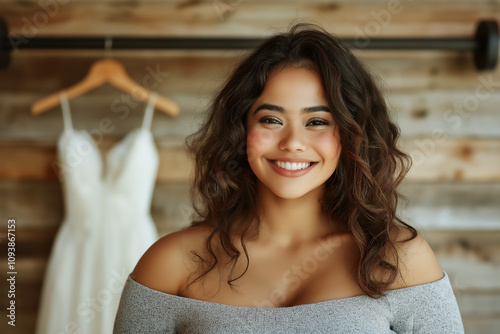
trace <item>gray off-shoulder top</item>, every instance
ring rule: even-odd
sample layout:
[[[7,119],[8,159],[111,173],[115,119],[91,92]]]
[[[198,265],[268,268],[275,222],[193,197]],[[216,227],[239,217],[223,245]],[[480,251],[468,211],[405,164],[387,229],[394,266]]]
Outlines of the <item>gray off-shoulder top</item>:
[[[151,289],[135,281],[129,276],[124,287],[114,325],[113,334],[132,333],[252,333],[262,334],[267,333],[354,333],[358,334],[369,333],[404,333],[447,334],[464,333],[463,324],[455,296],[451,287],[448,275],[444,271],[444,277],[434,282],[400,289],[387,291],[385,296],[375,300],[365,295],[287,307],[275,308],[234,306],[199,300],[168,294]]]

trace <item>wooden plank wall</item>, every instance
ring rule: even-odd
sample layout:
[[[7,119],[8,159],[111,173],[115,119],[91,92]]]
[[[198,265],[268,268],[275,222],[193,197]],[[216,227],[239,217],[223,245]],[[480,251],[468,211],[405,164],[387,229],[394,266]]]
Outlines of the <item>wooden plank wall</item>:
[[[414,158],[415,164],[402,189],[412,202],[400,212],[424,234],[450,276],[461,310],[467,333],[500,333],[500,156],[500,70],[476,72],[469,52],[417,51],[379,51],[355,50],[383,82],[391,108],[402,130],[404,147]],[[482,18],[500,19],[499,1],[390,1],[376,0],[354,1],[253,1],[249,0],[181,1],[140,0],[72,1],[47,1],[43,6],[32,0],[3,0],[0,12],[16,36],[83,35],[185,36],[264,36],[286,28],[292,20],[319,23],[333,33],[362,40],[375,37],[464,37],[473,35],[476,22]],[[13,51],[11,67],[0,72],[0,210],[2,247],[6,242],[6,223],[8,216],[17,220],[17,333],[33,333],[42,279],[54,236],[63,219],[64,209],[60,184],[52,164],[55,160],[55,145],[62,128],[61,112],[58,107],[39,116],[30,115],[29,106],[39,98],[75,83],[84,77],[92,63],[104,56],[104,52],[86,51]],[[191,209],[188,197],[191,164],[182,146],[185,137],[194,131],[212,95],[246,51],[114,51],[106,55],[120,60],[134,79],[141,83],[152,71],[158,73],[154,89],[178,103],[182,112],[175,120],[160,112],[155,113],[152,127],[160,154],[160,166],[152,206],[153,218],[162,236],[187,225]],[[103,153],[123,135],[140,124],[144,105],[138,102],[123,120],[110,108],[122,93],[111,87],[103,87],[71,101],[74,127],[93,130]],[[98,123],[105,118],[112,119],[114,130],[102,138]],[[1,320],[0,329],[4,334],[8,331],[6,320]],[[6,299],[3,292],[0,304],[5,311]],[[4,287],[6,273],[2,272],[2,292]],[[6,263],[6,252],[2,251],[1,260]]]

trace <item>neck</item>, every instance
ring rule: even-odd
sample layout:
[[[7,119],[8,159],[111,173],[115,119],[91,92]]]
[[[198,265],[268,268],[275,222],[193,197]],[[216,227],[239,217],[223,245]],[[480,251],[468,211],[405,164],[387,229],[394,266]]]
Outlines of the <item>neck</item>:
[[[259,244],[281,248],[291,248],[317,241],[319,238],[323,238],[338,230],[339,225],[335,226],[323,215],[319,201],[323,192],[323,188],[319,188],[299,198],[289,199],[285,199],[277,196],[266,187],[262,183],[258,182],[257,195],[259,199],[258,204],[261,215],[261,221],[258,227],[256,240]]]

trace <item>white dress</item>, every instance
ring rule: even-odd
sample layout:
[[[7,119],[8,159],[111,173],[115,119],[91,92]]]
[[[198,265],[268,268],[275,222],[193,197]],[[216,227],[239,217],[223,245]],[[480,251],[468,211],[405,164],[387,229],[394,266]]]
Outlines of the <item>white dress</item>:
[[[62,183],[65,208],[65,217],[57,233],[45,273],[37,323],[36,334],[82,333],[102,334],[111,333],[121,293],[128,275],[143,254],[158,238],[157,230],[150,215],[150,206],[158,168],[158,154],[150,128],[156,94],[152,93],[146,109],[142,126],[130,132],[107,152],[106,159],[107,170],[103,176],[101,156],[97,145],[87,131],[73,129],[68,101],[65,95],[61,94],[64,128],[58,142],[59,174]]]

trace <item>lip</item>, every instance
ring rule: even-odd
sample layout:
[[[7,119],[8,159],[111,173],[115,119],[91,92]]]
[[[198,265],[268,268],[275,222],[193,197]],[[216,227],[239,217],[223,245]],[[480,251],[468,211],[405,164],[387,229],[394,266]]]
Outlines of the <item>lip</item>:
[[[268,160],[268,161],[273,169],[279,174],[283,176],[290,177],[298,177],[307,174],[313,168],[314,168],[317,163],[312,161],[293,159],[278,159],[278,161],[299,162],[309,162],[313,163],[308,168],[292,171],[293,170],[288,170],[281,168],[274,164],[273,160]]]
[[[276,158],[269,161],[277,161],[294,162],[304,162],[308,163],[312,162],[316,162],[317,161],[308,160],[308,159],[290,158]]]

